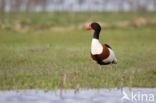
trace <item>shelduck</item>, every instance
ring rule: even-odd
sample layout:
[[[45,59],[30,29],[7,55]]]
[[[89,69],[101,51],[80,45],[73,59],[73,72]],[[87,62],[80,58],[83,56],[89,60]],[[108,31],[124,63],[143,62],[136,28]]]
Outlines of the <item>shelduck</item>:
[[[96,61],[99,65],[106,65],[113,64],[117,64],[117,60],[115,56],[115,54],[111,47],[107,44],[103,44],[103,46],[99,41],[99,37],[101,29],[101,27],[98,23],[94,22],[92,23],[88,26],[89,27],[85,29],[90,30],[94,30],[94,32],[91,43],[91,55],[92,59]]]

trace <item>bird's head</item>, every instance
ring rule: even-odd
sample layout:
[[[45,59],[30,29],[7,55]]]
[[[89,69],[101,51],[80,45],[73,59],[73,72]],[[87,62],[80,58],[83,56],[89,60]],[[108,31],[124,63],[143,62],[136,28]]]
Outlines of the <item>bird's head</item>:
[[[101,27],[98,23],[94,22],[90,24],[86,29],[87,30],[95,30],[96,32],[100,32],[101,31]]]

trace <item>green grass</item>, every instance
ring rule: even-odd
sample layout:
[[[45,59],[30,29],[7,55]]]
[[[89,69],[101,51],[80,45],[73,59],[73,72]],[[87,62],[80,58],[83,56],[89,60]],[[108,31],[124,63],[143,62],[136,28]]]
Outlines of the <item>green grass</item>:
[[[71,24],[76,24],[93,21],[103,22],[111,24],[113,24],[117,22],[132,21],[137,19],[138,18],[144,18],[154,20],[156,20],[156,12],[145,12],[141,13],[137,12],[100,12],[38,12],[24,12],[18,13],[14,12],[12,13],[4,13],[0,15],[0,25],[2,24],[8,26],[14,26],[14,25],[19,23],[23,25],[39,28],[45,28],[55,26],[67,26]]]
[[[38,88],[43,88],[47,89],[54,88],[75,88],[79,87],[83,88],[87,87],[96,88],[106,88],[126,86],[135,87],[156,87],[156,34],[156,26],[144,26],[137,28],[132,27],[118,28],[103,28],[103,31],[101,32],[100,41],[111,45],[115,52],[118,60],[118,64],[113,66],[112,70],[109,66],[103,66],[101,72],[99,67],[90,57],[90,44],[93,32],[80,29],[69,30],[59,31],[54,31],[46,29],[44,30],[29,30],[24,32],[7,29],[0,29],[0,89],[15,89]],[[111,15],[111,13],[97,13],[98,16],[94,16],[88,19],[86,18],[89,13],[82,13],[86,16],[82,16],[82,21],[80,17],[77,21],[77,23],[91,20],[95,19],[96,20],[103,17],[108,19],[107,16],[108,15],[113,18]],[[47,25],[47,19],[45,24],[38,20],[43,20],[43,17],[48,18],[47,15],[53,15],[51,14],[45,13],[45,16],[41,15],[41,18],[37,18],[38,22],[34,20],[35,15],[29,18],[33,22],[32,25],[41,24]],[[117,22],[126,18],[128,20],[132,17],[128,17],[128,13],[126,14],[121,14],[122,15],[121,19],[119,16],[116,20],[113,20]],[[62,19],[63,23],[59,20],[58,25],[62,25],[67,24],[64,19]],[[65,85],[63,84],[63,80],[65,73],[67,76]],[[114,13],[112,15],[118,15],[120,14]],[[25,14],[22,19],[26,18]],[[156,15],[152,13],[148,15]],[[64,16],[64,13],[60,14]],[[11,16],[14,18],[15,15]],[[78,16],[78,14],[73,14]],[[58,18],[55,16],[56,20]],[[108,22],[110,20],[105,20]]]

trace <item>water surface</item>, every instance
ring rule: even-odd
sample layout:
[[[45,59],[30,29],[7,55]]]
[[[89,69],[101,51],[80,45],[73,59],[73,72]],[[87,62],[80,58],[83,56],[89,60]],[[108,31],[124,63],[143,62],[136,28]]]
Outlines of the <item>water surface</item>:
[[[0,91],[0,103],[156,103],[156,88],[130,88],[124,87],[126,88],[118,88],[104,89],[106,88],[98,89],[81,89],[77,90],[73,89],[67,89],[49,90],[39,90],[35,89],[27,90],[6,90]],[[143,98],[140,97],[143,96]],[[152,97],[153,95],[154,97],[154,98]]]

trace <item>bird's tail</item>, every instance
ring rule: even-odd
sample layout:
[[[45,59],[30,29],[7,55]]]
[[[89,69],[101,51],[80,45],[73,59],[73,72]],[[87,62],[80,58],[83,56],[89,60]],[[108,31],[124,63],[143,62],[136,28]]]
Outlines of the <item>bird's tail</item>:
[[[113,62],[113,64],[117,64],[117,59],[115,58]]]

